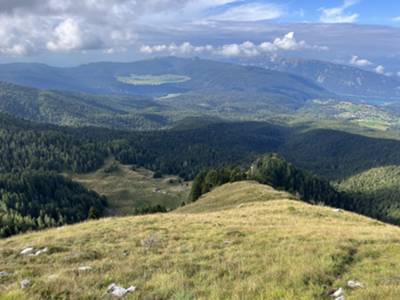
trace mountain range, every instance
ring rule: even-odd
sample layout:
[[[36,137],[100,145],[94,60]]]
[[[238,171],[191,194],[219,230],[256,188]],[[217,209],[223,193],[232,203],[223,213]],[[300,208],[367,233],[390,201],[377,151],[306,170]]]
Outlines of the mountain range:
[[[358,67],[317,60],[296,58],[289,58],[277,57],[267,58],[260,58],[244,60],[243,63],[263,67],[269,69],[298,75],[308,79],[339,96],[343,99],[348,99],[358,102],[364,102],[372,104],[383,104],[392,102],[400,99],[400,78],[395,76],[389,76],[385,74],[379,74],[375,72],[365,70]]]

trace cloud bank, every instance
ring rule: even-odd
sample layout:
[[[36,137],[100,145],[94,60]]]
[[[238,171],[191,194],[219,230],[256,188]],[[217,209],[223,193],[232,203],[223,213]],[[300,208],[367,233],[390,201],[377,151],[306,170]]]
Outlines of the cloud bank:
[[[325,51],[329,49],[326,46],[310,45],[304,40],[298,41],[296,40],[294,32],[290,32],[282,37],[277,37],[271,42],[267,41],[259,44],[254,44],[253,42],[247,41],[240,44],[235,43],[231,44],[225,44],[221,46],[206,45],[200,46],[195,46],[188,42],[185,42],[180,45],[173,43],[167,45],[163,44],[159,45],[144,45],[140,48],[140,52],[144,54],[153,55],[189,55],[204,54],[228,57],[249,57],[281,51],[289,51],[310,50]]]
[[[144,1],[128,0],[82,0],[78,1],[66,0],[12,0],[8,1],[0,1],[0,54],[13,55],[24,55],[46,51],[53,52],[68,52],[101,49],[109,53],[121,50],[137,44],[139,38],[138,32],[150,26],[161,28],[173,24],[202,18],[207,11],[230,4],[242,3],[238,0],[148,0]],[[269,11],[274,6],[258,5],[241,5],[225,9],[224,13],[215,15],[217,19],[227,19],[241,17],[248,20],[261,18],[263,14],[269,13],[267,18],[279,15],[279,11]],[[241,15],[239,7],[244,8]]]

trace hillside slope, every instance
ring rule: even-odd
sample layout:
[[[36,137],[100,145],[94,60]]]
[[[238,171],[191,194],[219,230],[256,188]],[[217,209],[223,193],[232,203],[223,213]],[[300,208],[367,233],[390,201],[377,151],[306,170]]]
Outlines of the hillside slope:
[[[73,92],[52,91],[26,87],[0,81],[0,112],[7,113],[15,117],[37,122],[48,123],[66,126],[93,126],[135,129],[153,129],[162,127],[167,123],[167,119],[159,114],[163,109],[163,105],[154,102],[151,98],[142,96],[102,96]]]
[[[376,218],[381,212],[385,211],[385,217],[381,220],[398,225],[400,225],[400,166],[382,166],[384,167],[373,168],[350,177],[343,180],[338,183],[338,188],[348,193],[358,199],[357,207],[357,211]]]
[[[10,273],[0,278],[0,299],[104,299],[107,287],[114,282],[125,287],[132,285],[137,289],[124,299],[329,299],[329,292],[340,287],[345,288],[346,299],[399,299],[400,289],[397,271],[400,267],[400,229],[357,215],[345,212],[338,212],[326,207],[313,206],[288,199],[284,193],[271,191],[272,195],[281,193],[282,198],[273,196],[269,201],[268,187],[245,182],[240,182],[211,192],[193,206],[193,214],[190,206],[174,213],[137,217],[113,218],[19,236],[0,241],[0,271]],[[35,256],[20,256],[20,251],[29,245],[38,249],[48,246],[48,252]],[[221,202],[225,209],[214,211],[200,208],[201,203]],[[352,289],[346,287],[347,280],[359,280],[364,288]],[[231,206],[226,200],[229,195],[243,193],[242,204],[234,198]],[[246,190],[265,195],[248,202]],[[27,278],[32,281],[27,289],[20,289],[20,281]]]

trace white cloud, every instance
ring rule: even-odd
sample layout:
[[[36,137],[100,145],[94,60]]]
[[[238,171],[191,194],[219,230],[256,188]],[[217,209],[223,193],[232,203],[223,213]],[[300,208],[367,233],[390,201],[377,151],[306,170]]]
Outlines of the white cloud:
[[[362,59],[355,55],[351,57],[350,64],[357,66],[362,67],[373,65],[374,64],[370,61],[366,59]]]
[[[392,20],[396,22],[400,22],[400,16],[396,17],[395,16]]]
[[[97,48],[105,53],[110,53],[131,47],[136,44],[139,38],[139,33],[148,30],[164,30],[171,24],[179,24],[182,28],[182,22],[189,22],[203,17],[205,12],[224,5],[241,1],[237,0],[148,0],[144,1],[130,0],[82,0],[78,1],[68,0],[32,0],[28,1],[20,0],[0,1],[0,55],[26,55],[30,53],[37,53],[46,51],[57,52],[83,51]],[[179,51],[193,51],[184,47]]]
[[[320,17],[320,21],[324,23],[352,23],[356,22],[359,16],[357,13],[346,13],[346,10],[351,7],[359,3],[361,1],[359,0],[345,0],[341,6],[329,8],[321,8],[320,10],[322,13]]]
[[[248,3],[229,8],[225,11],[219,14],[212,15],[208,18],[212,20],[223,21],[232,21],[251,22],[265,20],[271,20],[281,18],[284,14],[284,10],[282,7],[275,4],[265,3]]]
[[[235,43],[233,44],[226,44],[221,46],[215,47],[211,45],[199,46],[194,46],[187,42],[177,46],[177,45],[173,43],[169,45],[153,45],[155,46],[143,45],[140,49],[140,53],[153,55],[155,54],[184,55],[205,54],[232,57],[244,56],[247,57],[256,56],[267,53],[270,54],[280,51],[285,51],[312,50],[327,50],[328,48],[324,46],[311,45],[307,44],[304,40],[300,41],[296,40],[294,32],[290,32],[282,37],[275,38],[273,42],[264,42],[258,45],[254,44],[253,42],[247,41],[240,44]]]
[[[303,41],[297,42],[294,36],[294,32],[291,32],[287,34],[282,38],[276,38],[274,41],[274,45],[275,45],[279,48],[285,50],[297,50],[302,49],[307,47],[307,45],[305,41]]]
[[[77,20],[71,18],[67,18],[60,23],[55,28],[53,32],[53,39],[47,42],[46,47],[51,51],[66,51],[86,49],[95,48],[101,48],[101,40],[94,40],[90,34],[86,35]]]
[[[141,46],[139,50],[142,54],[155,55],[159,54],[178,55],[189,55],[207,53],[211,53],[214,51],[214,47],[210,45],[200,46],[193,46],[190,42],[185,42],[177,46],[174,42],[168,45],[156,45],[152,46],[146,45]]]
[[[398,71],[397,73],[397,77],[398,75],[400,78],[400,71]]]
[[[375,72],[382,75],[385,75],[385,70],[384,66],[380,65],[379,65],[375,68]]]

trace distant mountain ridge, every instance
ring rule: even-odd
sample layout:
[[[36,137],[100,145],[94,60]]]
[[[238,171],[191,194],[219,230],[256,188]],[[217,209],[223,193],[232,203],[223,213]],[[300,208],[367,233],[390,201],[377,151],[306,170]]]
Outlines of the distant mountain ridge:
[[[376,104],[400,99],[400,79],[393,77],[361,69],[356,67],[317,60],[311,60],[296,58],[280,58],[268,58],[244,60],[245,63],[274,70],[291,73],[311,80],[322,87],[338,95],[356,100],[362,100]]]
[[[164,57],[130,63],[95,63],[69,68],[52,67],[40,64],[9,64],[0,66],[0,111],[30,120],[69,126],[96,126],[133,129],[151,129],[162,128],[184,118],[208,115],[214,118],[258,120],[285,114],[292,114],[305,105],[309,100],[331,98],[333,94],[309,80],[292,74],[250,66],[244,66],[194,58]]]
[[[301,96],[326,94],[327,92],[322,88],[312,82],[298,76],[277,71],[266,70],[262,68],[244,66],[194,58],[165,57],[127,63],[101,62],[66,68],[54,67],[41,64],[6,64],[0,65],[0,80],[33,87],[45,89],[68,90],[101,94],[143,94],[160,95],[197,90],[211,89],[222,90],[230,89],[237,90],[249,90],[263,92],[276,92],[295,91]],[[131,85],[117,79],[121,76],[129,76],[133,74],[140,75],[163,75],[167,74],[187,76],[190,80],[157,86]]]

